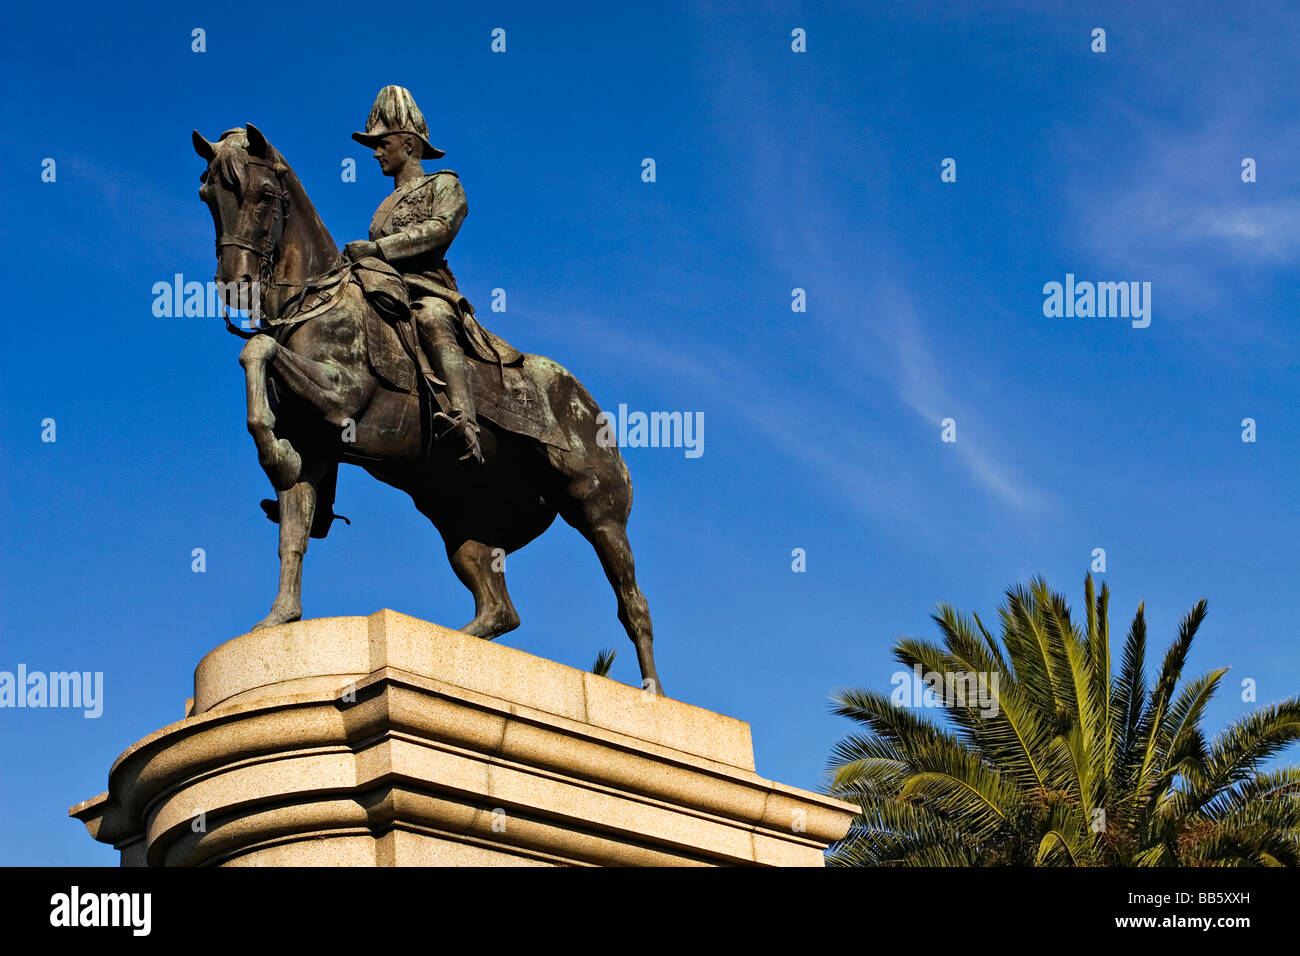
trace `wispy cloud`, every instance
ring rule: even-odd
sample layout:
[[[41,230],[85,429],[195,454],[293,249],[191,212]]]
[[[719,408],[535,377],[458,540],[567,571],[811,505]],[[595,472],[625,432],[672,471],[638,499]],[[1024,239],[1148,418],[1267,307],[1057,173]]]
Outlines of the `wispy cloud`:
[[[888,295],[888,313],[896,319],[891,325],[898,369],[897,388],[902,400],[937,434],[941,420],[951,417],[958,423],[957,441],[952,444],[954,453],[971,478],[1008,507],[1026,514],[1040,513],[1056,504],[1055,498],[1039,489],[1030,481],[1000,460],[989,439],[974,436],[991,436],[994,430],[970,401],[952,393],[946,384],[953,378],[942,371],[932,350],[926,345],[921,331],[922,323],[903,294],[892,289]]]
[[[1215,295],[1214,285],[1198,272],[1293,265],[1300,254],[1300,197],[1282,163],[1300,150],[1300,130],[1293,121],[1293,94],[1278,87],[1278,71],[1290,64],[1262,59],[1257,24],[1246,30],[1225,29],[1215,39],[1215,58],[1199,64],[1190,83],[1185,69],[1152,76],[1141,105],[1116,101],[1094,103],[1096,122],[1105,121],[1125,147],[1121,165],[1098,169],[1084,156],[1063,153],[1059,161],[1070,171],[1067,198],[1093,252],[1106,260],[1140,261],[1176,270],[1188,281],[1182,290],[1189,299]],[[1295,34],[1295,19],[1261,10],[1260,17],[1272,19],[1269,30]],[[1241,182],[1241,163],[1247,156],[1257,161],[1257,183]],[[1256,67],[1244,72],[1238,67],[1247,61]],[[1280,43],[1271,55],[1289,48]]]
[[[1122,182],[1093,180],[1072,190],[1072,201],[1086,227],[1085,234],[1092,253],[1107,261],[1162,263],[1185,270],[1190,255],[1213,268],[1294,265],[1300,252],[1300,198],[1259,197],[1258,187],[1239,182],[1233,168],[1224,164],[1220,156],[1197,165],[1191,158],[1211,140],[1218,141],[1218,133],[1199,131],[1165,140],[1157,154],[1153,150],[1135,152],[1136,173]],[[1220,182],[1205,182],[1207,168]],[[1236,195],[1225,195],[1224,181],[1230,184]],[[1172,151],[1183,161],[1172,162],[1168,153]]]
[[[881,352],[859,338],[834,354],[853,356],[843,377],[825,377],[820,388],[794,391],[777,387],[760,366],[738,360],[721,347],[695,342],[667,348],[644,337],[621,332],[589,317],[566,315],[564,321],[531,315],[530,320],[585,349],[597,351],[632,374],[660,383],[667,374],[708,391],[713,400],[725,404],[768,443],[838,494],[860,517],[880,521],[887,501],[891,521],[901,512],[915,516],[933,505],[901,454],[890,446],[887,429],[872,427],[869,411],[883,389],[893,394],[939,442],[941,420],[952,415],[960,420],[959,440],[952,446],[955,459],[971,481],[1002,504],[1020,513],[1035,514],[1053,506],[1056,500],[1000,460],[989,437],[996,431],[968,400],[955,396],[933,351],[926,345],[920,320],[900,291],[886,288],[864,301],[864,310],[889,329],[879,335],[890,347]]]
[[[859,517],[876,522],[882,517],[881,501],[904,502],[908,491],[898,482],[902,471],[889,449],[882,449],[867,428],[845,428],[845,395],[832,391],[795,392],[774,387],[772,379],[750,363],[740,361],[721,347],[697,342],[667,348],[646,336],[624,333],[588,316],[566,314],[562,322],[556,317],[531,315],[529,321],[552,330],[551,337],[566,340],[576,349],[597,352],[632,376],[660,384],[667,376],[708,393],[712,401],[726,406],[738,421],[746,422],[767,444],[836,493]],[[755,462],[756,467],[771,468],[770,461]]]
[[[1185,221],[1177,224],[1178,234],[1183,240],[1222,239],[1227,247],[1253,260],[1264,258],[1280,263],[1293,263],[1300,249],[1300,200],[1289,199],[1279,202],[1263,203],[1257,202],[1210,205],[1197,211]]]
[[[750,157],[738,171],[744,178],[742,191],[753,220],[747,243],[755,250],[754,274],[787,275],[791,286],[806,287],[815,303],[800,317],[810,337],[824,344],[825,362],[815,378],[827,404],[892,421],[904,409],[939,441],[941,419],[951,416],[961,419],[953,456],[969,481],[1002,505],[1024,515],[1053,507],[1056,500],[1004,461],[1001,427],[968,395],[972,385],[959,355],[935,351],[929,343],[942,324],[918,311],[906,287],[911,273],[892,251],[906,245],[899,223],[885,207],[869,203],[850,206],[845,198],[871,194],[870,182],[888,183],[891,161],[877,140],[863,135],[850,110],[839,111],[832,96],[817,110],[783,114],[771,104],[783,102],[782,91],[750,89],[756,71],[747,66],[755,53],[736,43],[721,50],[711,47],[710,57],[732,57],[733,64],[718,63],[712,97],[734,154]],[[912,501],[917,510],[932,507],[933,501],[918,500],[918,484],[904,463],[914,457],[907,449],[888,447],[887,429],[876,429],[858,455],[828,454],[800,446],[786,446],[854,500],[861,499],[863,478],[853,473],[866,462],[890,460],[893,471],[878,479],[879,491],[895,502]],[[791,419],[773,441],[807,427],[807,412],[794,403],[763,411],[759,425]],[[843,165],[851,155],[853,170],[868,182],[856,182]]]

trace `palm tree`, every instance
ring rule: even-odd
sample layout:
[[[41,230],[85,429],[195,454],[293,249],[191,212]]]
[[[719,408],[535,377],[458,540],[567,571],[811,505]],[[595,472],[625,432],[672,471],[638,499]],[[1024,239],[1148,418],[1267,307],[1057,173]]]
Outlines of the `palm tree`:
[[[599,651],[590,672],[599,676],[603,676],[608,677],[609,672],[616,656],[616,651],[612,648],[606,648]]]
[[[1065,601],[1040,578],[1005,592],[999,645],[980,620],[940,604],[933,618],[943,635],[943,645],[907,638],[896,642],[893,656],[947,696],[944,727],[877,691],[850,688],[834,696],[835,713],[864,725],[868,732],[849,734],[833,748],[830,792],[863,808],[849,833],[827,856],[832,865],[1048,865],[1135,866],[1187,865],[1300,865],[1300,767],[1263,771],[1262,764],[1300,737],[1300,697],[1293,697],[1243,716],[1211,741],[1201,731],[1201,716],[1228,668],[1179,684],[1191,643],[1207,612],[1204,599],[1187,613],[1151,687],[1145,672],[1146,626],[1142,604],[1131,622],[1117,674],[1112,674],[1107,586],[1096,595],[1090,574],[1085,580],[1086,623],[1076,626]]]

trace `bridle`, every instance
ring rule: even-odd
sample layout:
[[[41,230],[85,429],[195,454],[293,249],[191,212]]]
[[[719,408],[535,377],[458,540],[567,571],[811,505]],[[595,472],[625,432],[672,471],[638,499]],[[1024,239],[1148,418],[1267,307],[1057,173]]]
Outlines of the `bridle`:
[[[335,266],[324,274],[301,280],[278,279],[274,274],[278,251],[290,213],[290,194],[283,181],[288,169],[282,162],[270,162],[248,154],[246,164],[270,169],[274,182],[264,185],[257,205],[270,198],[275,202],[274,218],[259,239],[257,235],[239,232],[223,233],[215,239],[215,253],[219,262],[224,246],[234,246],[253,252],[258,258],[258,287],[265,289],[296,289],[302,290],[285,304],[291,318],[269,317],[263,312],[259,295],[255,312],[249,316],[252,329],[242,329],[230,321],[226,303],[222,300],[222,317],[228,331],[246,340],[291,322],[295,325],[333,306],[344,286],[336,277],[345,272],[350,274],[351,262],[341,255]],[[309,291],[327,289],[335,286],[339,290],[326,301],[307,311],[302,311],[302,300]],[[260,222],[254,222],[253,227],[260,231]]]
[[[259,241],[255,236],[237,232],[219,235],[215,241],[215,252],[217,259],[221,258],[223,247],[235,246],[252,252],[258,256],[259,264],[257,282],[260,287],[269,289],[278,286],[298,286],[303,283],[281,281],[274,277],[275,257],[289,214],[289,194],[283,180],[286,169],[282,164],[269,162],[248,154],[246,165],[264,167],[271,171],[275,183],[264,188],[263,196],[272,198],[275,203],[274,219]],[[254,333],[249,334],[237,329],[229,320],[223,307],[223,316],[229,329],[247,337]],[[260,324],[262,316],[259,296],[257,314],[250,316],[250,320]]]

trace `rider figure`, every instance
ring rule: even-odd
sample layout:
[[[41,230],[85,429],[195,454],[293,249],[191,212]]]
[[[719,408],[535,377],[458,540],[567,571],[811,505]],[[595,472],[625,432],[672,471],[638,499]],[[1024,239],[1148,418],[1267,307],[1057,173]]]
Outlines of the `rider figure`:
[[[466,451],[460,458],[482,463],[467,351],[490,364],[514,364],[523,356],[479,325],[467,300],[460,293],[444,256],[468,211],[465,194],[456,173],[448,169],[425,175],[420,159],[442,157],[445,152],[429,144],[426,120],[406,88],[390,85],[381,90],[367,119],[365,132],[353,132],[353,139],[373,149],[383,174],[394,179],[394,191],[379,205],[369,228],[369,240],[348,242],[343,253],[352,260],[377,255],[400,272],[409,291],[419,342],[433,366],[423,372],[431,384],[444,385],[450,412],[437,412],[434,419],[446,425],[441,434],[456,433],[464,439]]]

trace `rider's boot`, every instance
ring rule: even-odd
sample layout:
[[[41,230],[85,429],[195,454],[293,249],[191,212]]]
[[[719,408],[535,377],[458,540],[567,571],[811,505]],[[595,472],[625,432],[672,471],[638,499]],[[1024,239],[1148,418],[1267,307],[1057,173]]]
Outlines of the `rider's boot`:
[[[452,432],[459,434],[464,442],[466,452],[460,456],[460,460],[479,465],[484,463],[479,440],[479,427],[476,420],[473,399],[469,384],[469,369],[468,360],[458,344],[438,342],[434,356],[437,372],[446,384],[446,393],[451,409],[450,413],[437,412],[434,416],[435,422],[443,422],[446,427],[436,436],[440,438]]]

